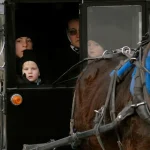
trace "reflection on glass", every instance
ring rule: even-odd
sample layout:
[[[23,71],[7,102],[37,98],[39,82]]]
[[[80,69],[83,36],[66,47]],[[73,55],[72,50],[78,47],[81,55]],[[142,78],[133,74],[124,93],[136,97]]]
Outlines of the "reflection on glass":
[[[106,50],[118,49],[124,46],[128,46],[132,48],[136,48],[138,43],[140,39],[141,40],[142,33],[142,29],[141,25],[142,19],[141,15],[142,10],[141,6],[137,5],[124,5],[120,6],[91,6],[87,8],[87,34],[88,36],[87,41],[91,40],[98,41],[99,44]]]
[[[0,68],[4,66],[4,46],[5,42],[4,37],[4,15],[0,15]]]
[[[97,42],[92,40],[89,40],[88,43],[88,57],[93,58],[98,57],[102,55],[104,51],[103,47]]]
[[[5,86],[4,88],[5,84],[3,83],[4,81],[4,63],[5,65],[4,58],[4,48],[5,44],[4,31],[4,5],[0,5],[0,91],[1,95],[3,93],[4,95],[5,91]],[[0,142],[1,140],[0,144],[0,148],[4,148],[6,144],[6,117],[3,113],[3,111],[1,111],[0,116]],[[0,110],[4,109],[2,108],[2,104],[0,101]],[[2,82],[4,86],[2,88]]]

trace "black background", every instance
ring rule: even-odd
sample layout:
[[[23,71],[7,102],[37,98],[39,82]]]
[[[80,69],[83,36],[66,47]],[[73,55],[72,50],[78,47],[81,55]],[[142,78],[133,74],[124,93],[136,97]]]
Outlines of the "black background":
[[[34,44],[33,48],[38,58],[39,63],[40,65],[41,75],[42,75],[44,79],[48,79],[51,83],[53,81],[62,74],[64,70],[61,68],[67,68],[67,67],[63,65],[66,64],[67,60],[69,56],[65,53],[67,48],[69,47],[69,42],[66,33],[67,21],[72,18],[78,16],[79,8],[79,4],[77,3],[23,3],[25,4],[20,3],[16,4],[15,19],[15,27],[17,32],[17,28],[23,27],[26,30],[31,31],[33,39],[33,44]],[[59,56],[64,57],[63,62],[59,58],[61,57]]]

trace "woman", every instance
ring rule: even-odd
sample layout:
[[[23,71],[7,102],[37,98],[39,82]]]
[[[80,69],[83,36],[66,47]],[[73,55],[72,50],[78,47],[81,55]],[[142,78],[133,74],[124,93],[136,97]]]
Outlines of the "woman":
[[[67,35],[69,40],[71,44],[70,45],[71,49],[77,53],[78,54],[79,54],[80,42],[79,27],[79,19],[77,18],[73,19],[72,19],[68,21]]]
[[[67,36],[70,43],[68,44],[70,45],[65,46],[63,52],[61,48],[61,50],[59,50],[59,58],[57,55],[58,63],[58,67],[54,66],[54,69],[53,69],[56,74],[54,78],[55,81],[60,75],[61,75],[65,72],[71,67],[77,63],[79,62],[80,58],[79,52],[80,44],[79,27],[79,19],[77,18],[71,18],[67,23]],[[79,67],[75,69],[74,69],[68,73],[63,77],[63,80],[72,79],[70,78],[76,77],[79,73]],[[72,85],[72,81],[68,81],[70,82],[66,82],[66,84]],[[74,85],[74,80],[73,83]],[[60,66],[61,64],[61,68]],[[55,61],[56,63],[56,60]]]

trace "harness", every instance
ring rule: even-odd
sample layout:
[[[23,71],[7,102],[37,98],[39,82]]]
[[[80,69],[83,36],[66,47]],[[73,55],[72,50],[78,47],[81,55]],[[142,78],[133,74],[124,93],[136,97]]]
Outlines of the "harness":
[[[96,113],[94,121],[95,125],[94,124],[95,134],[100,145],[103,150],[105,150],[102,140],[101,140],[99,128],[104,125],[106,126],[105,121],[106,111],[109,107],[110,115],[112,123],[117,121],[117,125],[114,128],[115,131],[117,136],[118,141],[117,141],[119,149],[122,150],[122,145],[118,130],[118,124],[127,117],[132,115],[136,112],[139,116],[139,117],[145,121],[150,124],[150,113],[148,105],[146,101],[146,97],[148,97],[148,91],[150,94],[150,72],[149,74],[150,68],[150,51],[147,56],[145,66],[141,66],[141,56],[138,59],[133,56],[139,56],[139,55],[135,55],[136,51],[135,52],[132,56],[127,53],[126,52],[128,58],[124,62],[120,62],[120,63],[110,74],[110,78],[111,78],[107,95],[105,103],[104,107],[103,105],[99,110],[94,110]],[[116,117],[115,112],[115,96],[116,84],[117,82],[121,82],[128,73],[134,67],[135,67],[132,75],[132,79],[130,89],[131,93],[133,97],[133,101],[132,102],[130,101],[127,105]],[[71,116],[70,127],[70,134],[74,134],[73,131],[74,124],[73,115],[73,111]],[[76,148],[80,142],[79,143],[79,139],[78,142],[73,142],[72,144],[72,148]],[[75,105],[74,103],[75,99],[74,97],[73,101],[72,112],[74,109]],[[140,56],[141,54],[141,49],[139,49],[140,52]]]

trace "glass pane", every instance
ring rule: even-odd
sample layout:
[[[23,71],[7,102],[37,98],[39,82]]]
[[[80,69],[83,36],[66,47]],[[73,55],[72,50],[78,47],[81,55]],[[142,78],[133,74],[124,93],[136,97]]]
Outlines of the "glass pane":
[[[4,15],[0,14],[0,72],[1,70],[1,69],[4,65],[4,46],[5,42],[4,37]],[[1,71],[0,73],[0,79],[1,77]]]
[[[92,49],[99,50],[99,52],[95,53],[88,53],[93,57],[97,55],[100,54],[103,49],[108,50],[122,48],[120,47],[127,46],[133,48],[137,47],[137,43],[141,40],[142,34],[142,10],[141,6],[137,5],[129,5],[123,6],[125,5],[121,6],[91,6],[87,8],[87,26],[88,38],[87,36],[88,42],[88,50]]]
[[[1,149],[5,148],[6,140],[6,127],[5,129],[6,123],[5,125],[6,121],[6,116],[4,115],[2,109],[3,111],[3,96],[5,91],[5,87],[2,85],[6,85],[2,82],[4,82],[4,63],[5,65],[4,56],[4,50],[5,44],[4,29],[4,5],[1,5],[0,3],[0,149]],[[1,4],[1,0],[0,0],[0,2]]]

